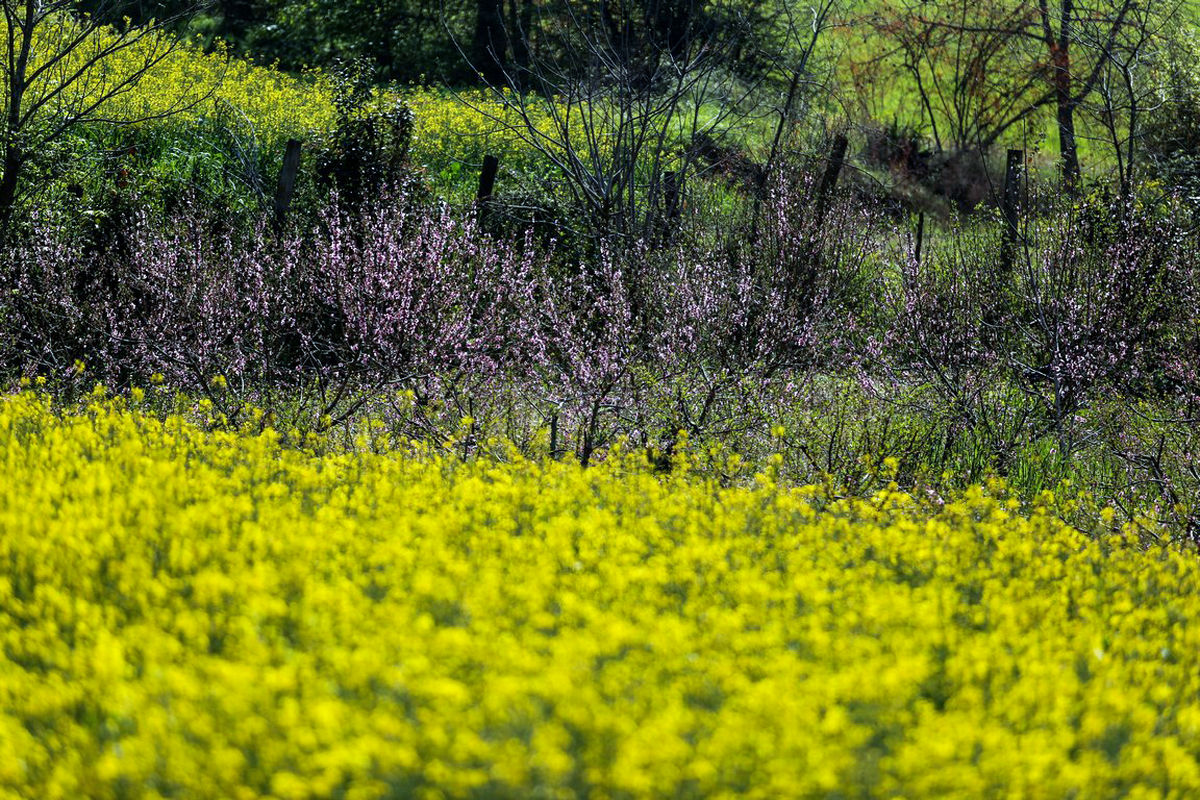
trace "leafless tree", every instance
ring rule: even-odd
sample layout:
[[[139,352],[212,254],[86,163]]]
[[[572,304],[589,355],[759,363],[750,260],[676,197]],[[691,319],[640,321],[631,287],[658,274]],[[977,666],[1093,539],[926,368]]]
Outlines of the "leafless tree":
[[[732,12],[718,25],[710,23],[711,9],[695,0],[654,2],[650,0],[568,0],[551,9],[540,7],[523,21],[515,17],[522,29],[489,36],[494,48],[488,64],[474,65],[479,72],[496,71],[500,42],[524,41],[527,51],[522,59],[505,59],[501,83],[491,83],[492,96],[505,111],[501,114],[479,107],[540,155],[548,166],[554,184],[569,197],[586,229],[580,232],[591,238],[650,242],[660,236],[669,219],[678,217],[682,193],[689,180],[713,165],[704,156],[735,121],[744,120],[761,80],[739,80],[727,67],[752,33]]]
[[[1122,197],[1129,197],[1138,179],[1145,120],[1166,104],[1157,74],[1169,59],[1171,31],[1181,18],[1182,0],[1149,0],[1131,9],[1128,20],[1121,35],[1110,42],[1092,41],[1085,44],[1099,50],[1103,59],[1093,99],[1084,109],[1098,122],[1100,144],[1108,147],[1112,153]]]
[[[1059,143],[1059,160],[1064,187],[1073,192],[1078,187],[1081,174],[1078,151],[1077,113],[1092,97],[1113,57],[1129,39],[1131,27],[1149,22],[1137,0],[994,0],[985,4],[961,1],[949,5],[903,0],[874,15],[875,27],[896,41],[890,58],[898,54],[917,85],[917,93],[931,124],[949,123],[956,143],[985,148],[1000,139],[1009,129],[1051,107],[1054,111]]]
[[[0,123],[0,230],[7,230],[18,202],[27,191],[24,179],[30,161],[42,150],[76,127],[87,123],[134,124],[175,114],[202,102],[216,87],[184,86],[157,111],[141,116],[108,117],[111,102],[134,89],[145,76],[185,45],[172,31],[180,20],[199,9],[139,25],[109,26],[100,20],[107,18],[105,13],[81,14],[74,0],[0,0],[3,29],[0,59],[3,87]]]
[[[775,126],[765,164],[760,174],[758,190],[755,200],[754,221],[756,229],[766,182],[773,173],[782,154],[786,132],[797,120],[797,106],[805,95],[824,83],[816,78],[814,64],[819,44],[837,22],[837,14],[841,6],[840,0],[820,0],[802,10],[785,3],[780,16],[783,24],[784,44],[780,52],[771,54],[776,69],[787,76],[787,88],[781,105],[775,111]]]
[[[959,152],[989,147],[1046,100],[1042,77],[1028,68],[1020,42],[1036,21],[1028,7],[962,0],[933,4],[920,0],[900,0],[881,4],[856,22],[871,30],[884,46],[865,66],[872,80],[887,82],[884,72],[898,65],[911,79],[923,124],[927,125],[937,151]]]

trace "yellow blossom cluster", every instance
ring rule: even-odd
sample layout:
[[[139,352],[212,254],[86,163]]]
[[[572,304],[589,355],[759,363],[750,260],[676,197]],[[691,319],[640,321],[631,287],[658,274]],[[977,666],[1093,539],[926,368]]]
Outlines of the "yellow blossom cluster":
[[[231,122],[247,127],[259,140],[304,137],[327,130],[334,123],[333,89],[328,77],[314,72],[302,80],[231,56],[220,42],[210,54],[190,42],[178,42],[170,32],[153,32],[127,39],[106,28],[83,28],[66,15],[49,15],[32,33],[27,103],[38,103],[47,118],[68,117],[90,109],[83,118],[153,122],[183,118],[189,120],[218,114],[231,117]],[[4,21],[0,18],[0,36],[9,34]]]
[[[98,395],[86,407],[61,412],[42,394],[26,392],[0,402],[0,798],[765,797],[1195,797],[1200,784],[1200,560],[1182,548],[1141,548],[1131,534],[1088,539],[1061,522],[1046,504],[1021,509],[997,487],[973,489],[943,506],[931,506],[891,487],[863,499],[841,498],[828,488],[780,486],[769,469],[748,486],[724,487],[684,471],[658,476],[633,456],[614,455],[598,468],[512,457],[465,463],[409,443],[382,453],[313,454],[283,447],[276,436],[213,432]]]
[[[220,43],[212,53],[185,45],[156,65],[128,92],[110,101],[109,112],[117,119],[149,119],[178,110],[185,120],[218,115],[226,118],[226,124],[243,128],[261,142],[276,142],[290,138],[307,139],[331,129],[335,121],[334,92],[328,76],[314,70],[299,78],[231,56]],[[140,54],[135,50],[121,56],[135,69]]]
[[[544,101],[521,102],[513,96],[482,90],[468,90],[454,93],[425,88],[410,88],[401,95],[414,114],[413,159],[427,170],[435,187],[443,191],[473,192],[484,156],[495,155],[505,168],[517,172],[535,172],[545,164],[538,147],[561,157],[561,145],[568,142],[586,154],[585,127],[577,121],[578,111]],[[611,152],[611,146],[600,149],[602,155]]]
[[[315,69],[298,78],[232,56],[219,41],[208,54],[194,43],[176,41],[170,33],[151,33],[124,46],[118,33],[101,27],[82,37],[79,24],[62,15],[50,17],[35,33],[31,73],[39,76],[30,94],[53,98],[41,113],[55,119],[91,107],[88,117],[167,126],[215,118],[249,140],[273,147],[289,137],[308,141],[328,133],[337,124],[335,79]],[[507,170],[524,173],[544,169],[544,160],[530,141],[552,152],[568,143],[586,153],[589,144],[578,119],[581,109],[534,102],[519,110],[515,97],[481,90],[450,92],[417,86],[377,91],[371,104],[382,109],[403,101],[414,111],[413,162],[427,173],[436,190],[464,198],[472,196],[484,155],[496,155]],[[597,157],[605,158],[611,151],[611,144],[601,144]],[[52,58],[58,67],[41,72]],[[0,18],[0,36],[7,31]]]

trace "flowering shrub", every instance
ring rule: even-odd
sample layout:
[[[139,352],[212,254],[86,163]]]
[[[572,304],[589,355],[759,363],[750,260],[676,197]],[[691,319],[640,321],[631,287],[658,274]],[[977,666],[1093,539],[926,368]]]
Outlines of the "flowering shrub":
[[[301,386],[315,378],[353,379],[366,387],[419,390],[436,378],[459,384],[515,374],[541,409],[566,416],[582,458],[622,433],[642,443],[674,439],[680,428],[698,436],[716,419],[738,413],[726,394],[748,380],[765,379],[827,359],[854,324],[838,277],[867,259],[873,250],[847,221],[820,230],[802,225],[803,190],[781,190],[768,206],[764,233],[755,248],[606,248],[595,257],[577,259],[527,238],[499,238],[482,233],[475,218],[413,204],[401,191],[383,195],[359,211],[328,204],[311,224],[277,236],[264,219],[244,231],[194,205],[169,216],[153,215],[133,205],[101,226],[47,218],[36,236],[11,248],[0,269],[12,291],[0,301],[0,357],[9,368],[30,376],[61,377],[82,360],[95,379],[121,388],[161,373],[175,387],[202,393],[216,375],[236,386]],[[643,413],[645,403],[677,405],[667,415]],[[702,372],[712,377],[681,396],[684,384]]]
[[[97,378],[123,385],[160,372],[174,385],[197,390],[218,374],[237,383],[295,384],[322,374],[351,372],[394,382],[444,369],[479,367],[510,345],[506,297],[528,281],[513,283],[527,268],[523,250],[479,236],[473,222],[458,220],[445,211],[385,207],[360,216],[347,216],[333,207],[303,236],[278,239],[264,223],[245,232],[194,208],[165,222],[135,210],[119,221],[118,232],[97,242],[98,233],[82,234],[68,227],[47,227],[36,246],[16,246],[3,269],[11,290],[0,324],[9,334],[6,357],[10,364],[24,363],[28,371],[54,377],[78,360],[91,364]]]
[[[890,487],[862,499],[836,499],[826,488],[782,488],[770,469],[744,488],[721,488],[687,473],[682,455],[670,477],[652,475],[640,459],[614,455],[598,468],[523,460],[459,462],[394,441],[392,455],[317,456],[280,447],[276,434],[206,433],[180,418],[144,414],[140,390],[127,403],[94,396],[83,411],[56,412],[47,397],[29,392],[0,400],[0,445],[6,477],[0,492],[0,793],[50,798],[135,796],[272,797],[780,796],[1191,795],[1200,790],[1200,642],[1195,629],[1200,565],[1190,551],[1135,547],[1117,527],[1089,540],[1057,517],[1076,500],[1048,494],[1024,509],[996,483],[933,506]]]
[[[86,378],[124,389],[157,374],[189,394],[208,394],[233,419],[270,394],[295,399],[323,429],[403,391],[413,396],[391,415],[397,430],[439,442],[466,416],[475,420],[469,451],[493,431],[539,453],[538,437],[549,432],[549,450],[589,462],[593,453],[622,438],[669,455],[680,432],[756,458],[783,449],[792,478],[813,481],[827,474],[853,487],[885,456],[899,457],[906,486],[954,473],[969,483],[999,472],[1035,493],[1072,474],[1079,453],[1102,465],[1093,475],[1128,512],[1147,506],[1146,487],[1163,487],[1152,503],[1193,531],[1194,452],[1200,307],[1193,241],[1182,227],[1134,209],[1119,223],[1076,215],[1040,224],[1011,273],[995,269],[996,242],[978,228],[953,232],[923,260],[892,268],[885,224],[870,208],[842,200],[821,226],[811,220],[808,181],[775,183],[753,237],[745,230],[664,244],[603,245],[595,255],[525,237],[488,234],[473,217],[422,203],[400,188],[352,211],[333,201],[278,232],[265,218],[242,227],[196,204],[152,215],[131,201],[99,221],[64,209],[0,258],[0,273],[10,290],[0,300],[0,358],[9,374],[74,380],[76,362],[86,364]],[[780,421],[790,430],[786,443],[767,434]],[[217,377],[229,388],[218,396],[210,388]],[[1141,425],[1131,413],[1162,421]]]
[[[874,356],[894,378],[891,385],[921,383],[964,424],[977,428],[991,426],[1013,409],[1036,435],[1053,434],[1068,453],[1090,437],[1080,426],[1085,416],[1104,396],[1167,398],[1185,404],[1194,403],[1200,389],[1188,364],[1193,363],[1200,304],[1195,288],[1200,271],[1194,234],[1173,218],[1127,202],[1110,203],[1090,197],[1086,202],[1030,224],[1018,259],[1011,267],[1002,266],[996,241],[981,231],[954,231],[949,248],[920,263],[902,262],[900,280],[886,286],[885,296],[893,308],[891,323],[874,347]]]

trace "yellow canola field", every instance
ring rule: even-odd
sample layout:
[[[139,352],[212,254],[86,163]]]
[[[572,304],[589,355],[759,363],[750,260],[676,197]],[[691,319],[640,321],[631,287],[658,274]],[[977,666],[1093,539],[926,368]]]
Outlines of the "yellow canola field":
[[[45,121],[68,117],[90,109],[83,118],[152,124],[181,118],[190,121],[215,114],[226,115],[228,125],[247,130],[261,142],[293,137],[304,138],[324,132],[335,123],[334,90],[328,78],[313,71],[302,80],[232,57],[221,43],[206,55],[195,43],[175,41],[171,33],[149,34],[128,44],[110,29],[98,29],[81,39],[81,28],[67,15],[50,15],[37,26],[33,39],[26,107],[39,104],[41,121],[30,122],[33,129]],[[8,28],[0,17],[0,36],[8,36]]]
[[[159,418],[98,397],[87,408],[61,413],[29,391],[0,401],[0,796],[21,798],[732,797],[1193,797],[1200,793],[1200,563],[1191,551],[1085,539],[1041,506],[1019,513],[1000,491],[976,489],[938,510],[891,489],[861,500],[837,499],[825,488],[781,488],[765,473],[750,487],[724,489],[693,475],[656,476],[631,457],[614,457],[598,468],[521,460],[463,463],[409,446],[388,454],[313,455],[281,447],[275,435],[209,434],[177,417]]]

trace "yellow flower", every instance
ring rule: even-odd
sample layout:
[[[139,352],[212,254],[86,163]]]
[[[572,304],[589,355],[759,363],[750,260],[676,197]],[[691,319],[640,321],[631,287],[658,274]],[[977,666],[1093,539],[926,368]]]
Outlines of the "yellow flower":
[[[685,470],[659,474],[638,454],[616,455],[591,469],[555,460],[463,461],[426,447],[320,455],[284,447],[276,431],[211,432],[177,415],[161,418],[102,392],[77,411],[58,411],[47,395],[28,390],[0,401],[0,796],[101,798],[158,793],[199,798],[439,796],[596,797],[1193,796],[1200,793],[1200,642],[1190,621],[1200,614],[1200,560],[1181,547],[1119,547],[1086,538],[1042,507],[1023,515],[998,483],[930,504],[891,485],[866,498],[845,497],[829,486],[787,488],[771,472],[727,489]]]

